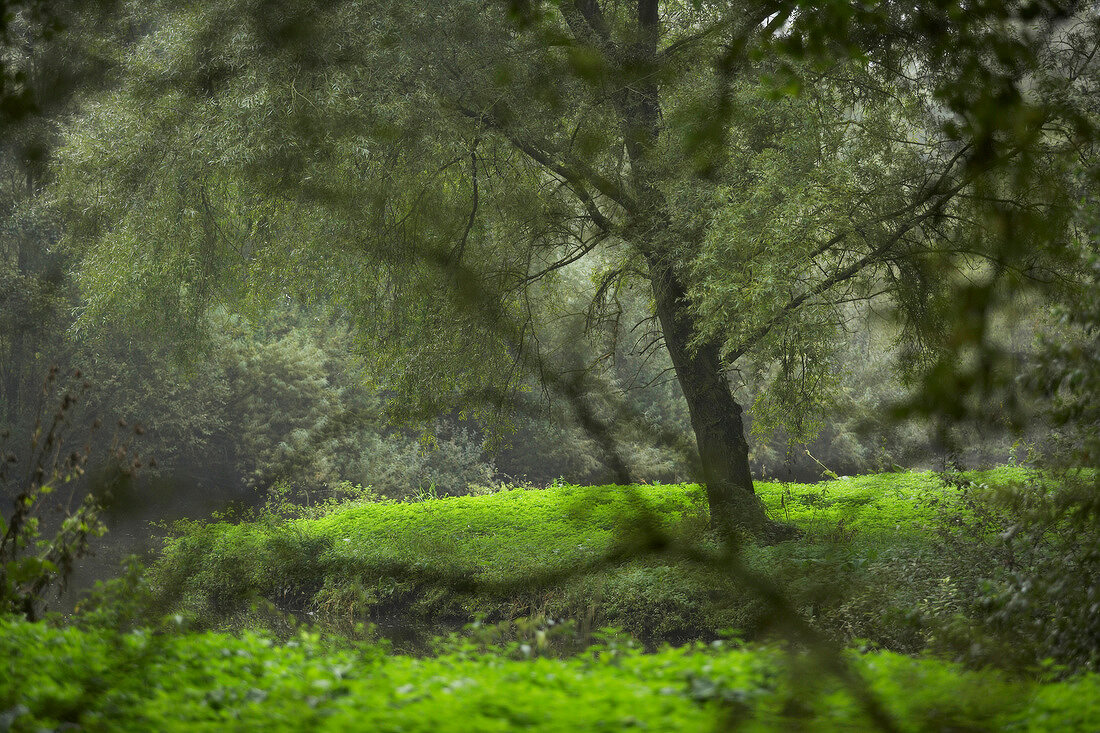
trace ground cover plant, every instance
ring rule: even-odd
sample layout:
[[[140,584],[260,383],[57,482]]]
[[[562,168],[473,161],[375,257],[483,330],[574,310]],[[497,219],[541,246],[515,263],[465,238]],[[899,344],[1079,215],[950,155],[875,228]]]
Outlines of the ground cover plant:
[[[699,562],[692,552],[719,547],[715,535],[707,533],[704,496],[696,485],[580,486],[558,485],[546,489],[514,488],[481,495],[401,503],[365,500],[336,505],[321,517],[287,519],[269,513],[254,521],[178,523],[149,571],[147,604],[135,622],[152,622],[164,615],[179,614],[197,628],[231,628],[256,622],[255,605],[259,600],[306,621],[349,632],[370,622],[430,638],[442,628],[455,628],[478,619],[496,622],[537,616],[573,621],[586,630],[614,624],[649,644],[671,640],[714,639],[724,629],[755,639],[769,631],[769,610],[756,593],[722,567]],[[1029,476],[1023,469],[1007,468],[949,477],[926,471],[847,477],[816,484],[762,483],[756,487],[772,515],[801,529],[800,539],[776,544],[750,542],[742,549],[747,566],[781,583],[799,609],[830,637],[845,641],[862,639],[902,653],[924,649],[939,623],[978,611],[981,584],[1007,570],[1003,532],[1010,522],[990,498]]]
[[[952,651],[937,635],[981,606],[981,576],[995,573],[1009,550],[993,497],[1031,480],[1051,491],[1050,481],[1018,467],[967,473],[902,473],[840,478],[818,484],[771,484],[758,487],[770,510],[803,530],[798,540],[748,543],[742,550],[748,563],[780,579],[802,614],[825,634],[820,645],[766,639],[767,624],[735,631],[730,622],[770,608],[719,568],[694,568],[680,547],[719,542],[698,513],[705,497],[693,485],[515,488],[474,496],[407,502],[380,501],[368,491],[290,519],[268,511],[246,521],[181,522],[148,572],[139,566],[101,589],[71,625],[0,618],[0,724],[17,731],[76,725],[81,729],[472,730],[716,730],[1093,730],[1100,722],[1100,677],[1071,672],[1050,658],[1033,667],[969,668],[940,656],[901,655],[897,651]],[[370,622],[396,621],[422,633],[399,654]],[[299,624],[275,607],[301,604]],[[664,536],[665,547],[645,546],[637,537]],[[472,616],[480,618],[460,631],[445,632]],[[196,626],[222,626],[232,633],[203,631]],[[624,556],[615,548],[633,536]],[[601,625],[620,621],[627,631]]]
[[[0,721],[6,730],[27,731],[75,725],[88,730],[355,730],[372,731],[619,730],[623,729],[709,731],[725,725],[747,730],[792,729],[834,731],[876,728],[857,695],[835,681],[809,674],[777,647],[684,646],[644,655],[621,639],[608,638],[587,653],[566,659],[546,658],[518,647],[485,653],[460,644],[432,658],[393,655],[377,645],[340,646],[306,633],[282,644],[252,633],[235,636],[215,633],[151,634],[145,631],[106,634],[0,620]],[[861,684],[881,701],[895,731],[964,730],[1085,731],[1100,727],[1100,678],[1092,675],[1065,682],[1037,683],[1011,680],[996,672],[968,672],[953,664],[883,653],[852,657]]]

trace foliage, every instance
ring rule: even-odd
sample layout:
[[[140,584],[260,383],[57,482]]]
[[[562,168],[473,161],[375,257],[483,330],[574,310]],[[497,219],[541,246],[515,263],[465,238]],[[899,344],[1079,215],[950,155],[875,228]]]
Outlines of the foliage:
[[[328,478],[311,474],[313,456],[323,452],[327,426],[340,414],[339,392],[329,381],[330,365],[317,343],[317,330],[289,327],[272,333],[246,323],[243,319],[222,313],[210,315],[213,334],[206,357],[185,366],[173,357],[170,348],[155,340],[136,335],[125,342],[115,333],[106,333],[83,346],[96,387],[89,411],[125,415],[129,420],[140,421],[149,432],[149,450],[156,456],[160,471],[182,485],[184,494],[219,492],[231,496],[253,486],[262,487],[297,468],[297,477]]]
[[[57,390],[58,370],[53,368],[42,385],[44,402],[60,391],[59,405],[52,414],[45,412],[40,416],[30,437],[29,462],[22,466],[14,452],[0,452],[0,497],[13,500],[11,511],[0,517],[0,613],[18,613],[33,621],[38,616],[46,594],[54,585],[64,586],[78,560],[89,552],[89,541],[107,531],[100,517],[102,501],[111,499],[111,491],[125,482],[142,463],[133,455],[129,444],[116,438],[112,446],[111,465],[97,467],[99,475],[91,486],[83,479],[91,457],[91,445],[74,448],[69,434],[74,406],[90,385],[86,381]],[[80,380],[82,375],[76,371],[73,379]]]
[[[360,360],[353,355],[346,325],[303,310],[286,308],[263,313],[250,320],[218,310],[207,315],[210,336],[182,361],[171,343],[145,335],[110,328],[76,342],[79,353],[95,383],[85,411],[92,414],[119,414],[145,427],[147,450],[156,457],[157,467],[147,475],[158,490],[148,495],[161,503],[157,511],[166,512],[223,507],[231,499],[256,505],[277,482],[286,485],[300,502],[311,503],[347,481],[371,486],[379,492],[399,498],[434,484],[443,494],[464,493],[470,484],[490,484],[496,473],[475,428],[459,427],[445,418],[414,426],[396,423],[384,414],[385,390],[371,382]]]
[[[115,633],[82,631],[0,620],[0,719],[14,731],[63,726],[192,730],[196,727],[240,727],[278,730],[487,731],[521,727],[537,730],[590,730],[632,727],[666,730],[712,730],[719,725],[738,725],[746,729],[861,730],[874,728],[853,694],[831,678],[808,678],[797,657],[790,659],[769,647],[684,646],[646,655],[611,638],[588,653],[567,659],[512,659],[505,654],[460,649],[434,657],[387,656],[381,647],[333,647],[308,631],[283,644],[255,635]],[[1041,684],[1008,681],[994,672],[965,672],[950,664],[877,653],[853,658],[858,673],[902,731],[1007,729],[1085,731],[1100,725],[1100,682],[1093,675],[1069,682]]]
[[[618,324],[620,294],[651,299],[643,318],[655,322],[691,411],[716,521],[763,521],[752,490],[740,413],[723,377],[751,353],[768,392],[756,403],[761,428],[781,426],[797,441],[812,438],[838,388],[835,354],[854,304],[891,303],[900,315],[911,367],[982,342],[988,311],[1034,281],[1062,278],[1066,269],[1068,161],[1092,138],[1087,90],[1093,17],[1075,4],[999,3],[968,9],[949,1],[907,10],[812,8],[795,4],[621,3],[527,3],[515,14],[502,4],[435,3],[429,12],[407,3],[325,5],[224,0],[199,6],[132,6],[133,17],[115,50],[124,73],[115,89],[90,97],[65,128],[65,145],[55,160],[55,202],[80,269],[82,329],[123,321],[148,332],[195,332],[211,303],[257,304],[290,297],[352,314],[362,354],[389,379],[401,408],[427,418],[458,407],[487,418],[512,411],[529,380],[568,398],[567,376],[587,371],[593,361],[562,334],[590,333],[595,322]],[[586,308],[565,310],[555,302],[582,280]],[[629,465],[609,456],[617,481],[628,481]],[[575,395],[569,399],[578,417],[595,412]],[[712,420],[698,416],[720,404]]]
[[[735,582],[725,568],[695,561],[693,553],[714,543],[704,532],[706,513],[698,486],[583,487],[559,485],[549,489],[507,489],[492,494],[408,503],[358,503],[311,520],[178,524],[148,575],[153,597],[146,619],[179,612],[204,627],[248,625],[251,606],[261,598],[299,616],[352,633],[357,625],[372,622],[404,627],[424,637],[443,625],[468,622],[480,615],[491,623],[540,615],[575,623],[584,634],[611,623],[647,642],[716,638],[720,629],[738,629],[751,639],[775,633],[767,606],[752,588]],[[802,539],[771,546],[750,544],[744,549],[747,567],[779,582],[814,627],[837,640],[865,639],[895,651],[918,652],[956,612],[976,618],[981,582],[1000,576],[1003,542],[997,537],[1011,522],[984,493],[944,484],[935,474],[896,474],[843,479],[817,484],[757,483],[757,489],[773,516],[803,529]],[[995,488],[1020,479],[1021,469],[1000,469],[966,478]],[[650,548],[637,530],[648,525],[662,543]]]
[[[1095,582],[1100,572],[1100,445],[1100,257],[1096,250],[1098,217],[1095,200],[1085,209],[1085,225],[1090,228],[1093,246],[1081,252],[1087,265],[1084,286],[1073,306],[1061,310],[1062,320],[1071,327],[1065,340],[1045,340],[1036,363],[1022,378],[1025,388],[1039,403],[1057,433],[1040,462],[1047,469],[1042,480],[1029,480],[1008,488],[998,499],[1011,519],[1003,533],[1008,572],[992,579],[982,590],[983,611],[975,624],[957,623],[945,635],[945,644],[959,655],[1029,669],[1097,670],[1100,665],[1100,590]]]
[[[56,246],[62,232],[58,221],[45,204],[44,191],[49,182],[48,163],[58,141],[56,119],[70,110],[76,96],[98,87],[105,72],[104,58],[95,51],[96,42],[89,40],[114,2],[8,0],[0,3],[0,202],[0,359],[0,425],[19,433],[32,428],[40,406],[35,401],[42,376],[51,364],[73,365],[65,334],[78,299],[68,272],[74,263]]]
[[[147,578],[146,567],[137,555],[129,555],[122,560],[120,575],[106,580],[97,580],[95,584],[84,596],[74,609],[80,624],[91,628],[127,631],[140,626],[145,613],[152,603],[151,591]]]
[[[358,480],[369,481],[371,486],[389,497],[400,499],[422,496],[454,496],[470,493],[472,487],[491,485],[497,474],[492,458],[486,455],[485,445],[478,435],[466,428],[450,425],[445,421],[439,420],[428,425],[422,438],[408,432],[365,434],[356,447],[359,452],[356,460],[349,463],[344,475],[356,476]]]

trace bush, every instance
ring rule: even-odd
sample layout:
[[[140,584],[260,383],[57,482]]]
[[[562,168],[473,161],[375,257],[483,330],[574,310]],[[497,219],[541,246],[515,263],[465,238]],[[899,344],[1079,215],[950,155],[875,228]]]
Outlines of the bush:
[[[397,499],[458,496],[470,493],[471,488],[491,484],[496,475],[496,469],[477,435],[468,430],[448,426],[444,421],[437,421],[430,440],[425,441],[412,436],[395,433],[367,436],[356,463],[347,467],[345,475],[367,484],[384,496]]]

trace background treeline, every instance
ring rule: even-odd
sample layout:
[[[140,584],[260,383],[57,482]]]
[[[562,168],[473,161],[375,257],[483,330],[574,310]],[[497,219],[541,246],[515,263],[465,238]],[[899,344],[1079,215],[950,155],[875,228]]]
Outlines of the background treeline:
[[[140,451],[156,463],[142,472],[149,489],[131,498],[142,504],[204,510],[228,501],[258,502],[278,482],[310,501],[344,482],[369,486],[384,496],[455,495],[505,482],[605,483],[614,477],[603,452],[572,418],[566,402],[531,378],[516,411],[471,414],[458,408],[440,410],[440,415],[410,414],[361,350],[349,320],[324,308],[274,302],[243,316],[220,309],[198,315],[206,324],[187,333],[152,333],[118,323],[76,324],[82,296],[73,276],[80,261],[58,246],[61,214],[50,204],[47,159],[55,139],[46,134],[63,104],[19,124],[2,149],[0,264],[0,420],[11,451],[26,449],[13,436],[25,436],[56,397],[41,388],[50,366],[80,370],[90,385],[77,426],[90,425],[94,416],[143,426]],[[904,468],[981,467],[1041,454],[1050,432],[1033,422],[1025,434],[1011,429],[1008,413],[997,419],[998,405],[991,405],[982,428],[939,430],[925,420],[898,421],[895,409],[909,401],[914,373],[888,307],[853,312],[847,341],[832,359],[831,378],[802,385],[779,398],[765,389],[774,375],[750,362],[729,377],[748,410],[754,476],[811,481],[833,472],[842,475]],[[688,414],[643,291],[620,292],[617,318],[579,334],[565,322],[552,337],[586,355],[588,398],[610,421],[625,402],[645,423],[625,426],[614,436],[637,481],[682,481],[694,478],[692,462],[681,446],[690,434]],[[1014,355],[1023,374],[1043,332],[1067,343],[1082,337],[1081,329],[1058,321],[1044,302],[999,316],[996,340]],[[559,276],[577,280],[576,293],[595,277],[590,267],[577,265]]]

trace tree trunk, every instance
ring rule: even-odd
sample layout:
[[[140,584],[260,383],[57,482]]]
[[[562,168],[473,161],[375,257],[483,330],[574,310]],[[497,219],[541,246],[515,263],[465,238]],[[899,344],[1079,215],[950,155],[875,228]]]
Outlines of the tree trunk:
[[[650,164],[660,136],[662,114],[656,70],[659,66],[660,13],[658,0],[637,0],[637,38],[623,50],[624,68],[638,75],[613,98],[621,116],[624,143],[631,165],[632,188],[638,204],[630,230],[646,233],[635,241],[648,264],[658,318],[688,408],[702,465],[702,477],[707,494],[712,526],[726,533],[737,528],[759,530],[769,526],[763,505],[755,494],[748,464],[748,447],[744,435],[740,406],[736,403],[721,368],[718,343],[708,343],[695,350],[688,348],[694,334],[694,320],[688,309],[686,291],[674,269],[669,250],[661,244],[671,236],[666,200],[657,182],[661,173]]]
[[[667,348],[688,407],[701,461],[712,526],[722,530],[737,528],[760,529],[766,521],[763,504],[755,494],[748,464],[748,449],[741,418],[742,408],[734,399],[721,368],[717,344],[708,343],[695,350],[688,348],[694,331],[692,318],[688,312],[684,288],[669,264],[651,260],[649,266],[657,313]]]

